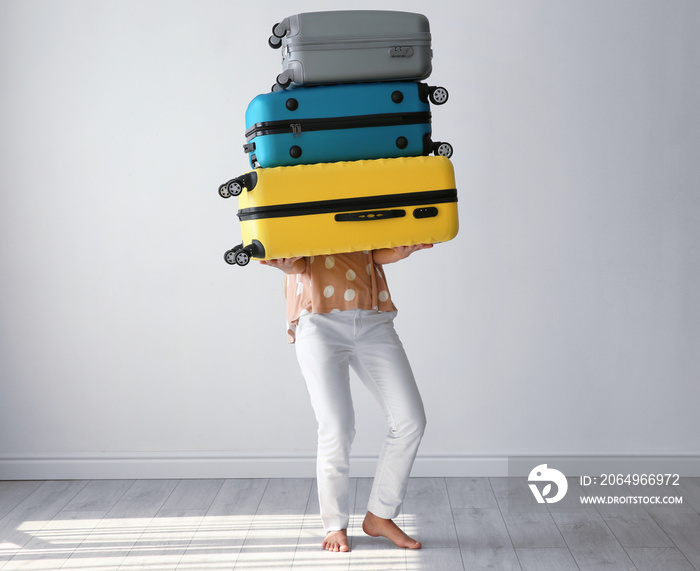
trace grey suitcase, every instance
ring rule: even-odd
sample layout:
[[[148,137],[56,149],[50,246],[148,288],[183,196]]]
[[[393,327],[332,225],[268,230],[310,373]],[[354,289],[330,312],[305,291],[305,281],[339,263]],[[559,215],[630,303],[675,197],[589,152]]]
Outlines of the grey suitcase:
[[[274,25],[269,43],[272,48],[282,48],[282,73],[278,75],[275,90],[292,86],[338,83],[385,81],[415,81],[427,78],[432,70],[431,36],[428,19],[424,15],[407,12],[372,10],[346,10],[303,13],[291,16]]]

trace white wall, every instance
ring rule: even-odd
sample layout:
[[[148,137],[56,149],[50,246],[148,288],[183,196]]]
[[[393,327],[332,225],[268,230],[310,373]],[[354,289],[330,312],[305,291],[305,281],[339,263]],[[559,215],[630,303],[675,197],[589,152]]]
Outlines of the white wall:
[[[271,25],[291,13],[329,8],[329,2],[268,0],[260,10],[242,1],[66,1],[0,2],[0,241],[0,478],[312,475],[316,427],[292,348],[285,343],[282,275],[256,264],[241,269],[224,264],[222,252],[239,242],[235,200],[223,201],[217,193],[218,184],[246,170],[243,116],[248,100],[269,88],[280,68],[279,53],[266,46]],[[431,83],[448,87],[451,101],[433,110],[435,137],[453,143],[462,229],[457,239],[387,269],[400,314],[397,323],[423,392],[429,423],[415,474],[498,474],[509,455],[566,454],[699,455],[700,340],[700,111],[700,5],[692,0],[469,1],[434,3],[386,0],[378,2],[347,1],[336,7],[400,9],[425,13],[431,21],[435,59]],[[356,392],[358,474],[369,473],[384,432],[382,414],[360,387]]]

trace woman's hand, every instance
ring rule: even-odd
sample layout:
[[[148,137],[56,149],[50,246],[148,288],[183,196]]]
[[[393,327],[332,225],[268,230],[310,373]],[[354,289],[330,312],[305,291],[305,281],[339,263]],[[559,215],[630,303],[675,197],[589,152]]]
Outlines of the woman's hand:
[[[376,250],[373,251],[373,258],[374,262],[382,265],[399,261],[406,258],[413,253],[419,250],[432,248],[434,244],[431,243],[427,244],[419,244],[408,246],[402,246],[391,248]]]
[[[261,264],[279,269],[286,274],[299,274],[304,272],[305,268],[305,263],[302,255],[298,257],[263,260],[260,261]]]

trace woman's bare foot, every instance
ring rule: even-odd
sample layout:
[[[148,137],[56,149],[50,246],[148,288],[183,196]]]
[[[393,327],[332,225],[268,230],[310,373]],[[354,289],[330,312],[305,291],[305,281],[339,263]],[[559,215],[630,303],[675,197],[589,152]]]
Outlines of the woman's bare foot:
[[[336,531],[332,531],[327,534],[322,544],[322,546],[325,550],[339,552],[349,552],[349,547],[346,529]]]
[[[405,533],[390,519],[380,518],[368,511],[362,525],[363,531],[367,534],[373,537],[382,536],[392,541],[400,548],[419,549],[422,547],[421,543],[411,538]]]

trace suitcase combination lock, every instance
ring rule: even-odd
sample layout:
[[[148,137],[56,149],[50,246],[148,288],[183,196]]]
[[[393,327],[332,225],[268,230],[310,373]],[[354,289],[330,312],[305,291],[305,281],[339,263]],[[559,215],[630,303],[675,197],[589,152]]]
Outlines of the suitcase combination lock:
[[[390,57],[412,57],[414,52],[412,47],[408,46],[395,46],[389,49],[389,53]]]
[[[416,208],[413,212],[413,216],[417,219],[428,218],[436,217],[438,213],[438,209],[435,207],[424,207],[420,208]]]

